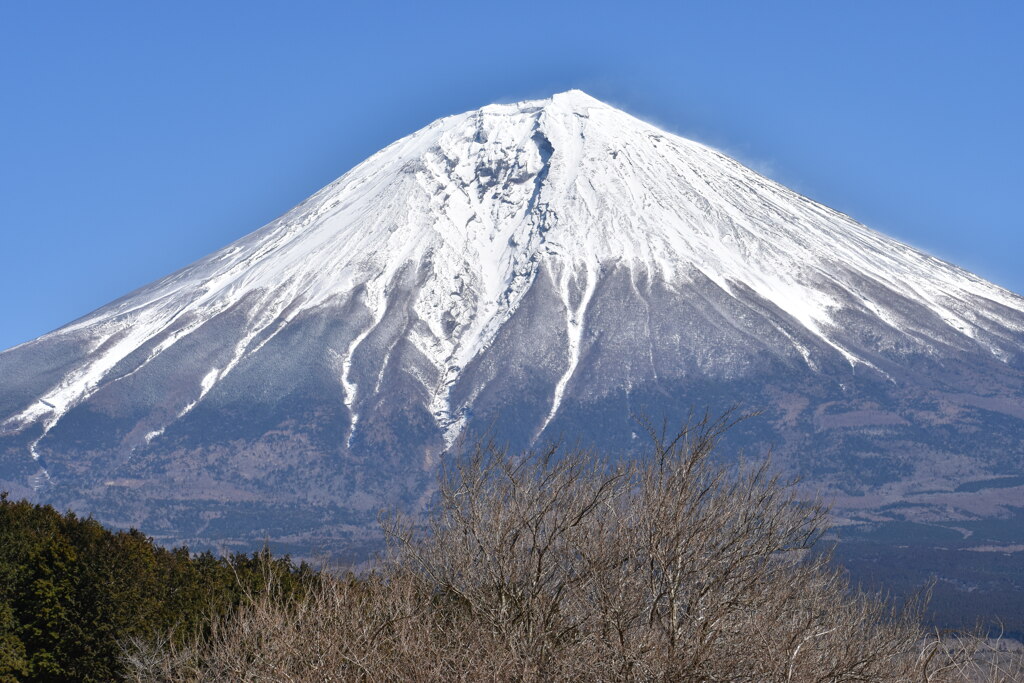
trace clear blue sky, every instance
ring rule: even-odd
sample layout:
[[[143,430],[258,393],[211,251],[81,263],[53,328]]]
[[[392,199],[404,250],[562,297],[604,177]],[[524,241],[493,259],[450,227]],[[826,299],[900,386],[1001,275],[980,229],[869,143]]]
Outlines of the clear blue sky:
[[[0,11],[0,349],[29,340],[186,264],[267,222],[384,145],[440,117],[494,102],[540,97],[575,86],[670,130],[714,146],[808,196],[1018,292],[1024,292],[1024,132],[1024,3],[1016,2],[452,2],[104,2],[4,2]]]

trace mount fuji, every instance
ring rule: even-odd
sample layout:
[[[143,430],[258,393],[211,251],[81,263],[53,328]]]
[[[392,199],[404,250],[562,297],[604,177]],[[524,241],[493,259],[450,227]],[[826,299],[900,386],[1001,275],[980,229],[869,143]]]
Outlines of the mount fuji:
[[[730,445],[756,455],[771,447],[776,464],[831,500],[840,523],[956,523],[1014,515],[1024,498],[1024,298],[855,222],[754,172],[710,147],[672,135],[576,90],[547,99],[496,105],[440,119],[377,153],[276,220],[215,253],[44,336],[0,354],[0,488],[89,513],[113,525],[136,526],[164,541],[248,547],[269,537],[291,548],[353,548],[372,536],[371,525],[382,506],[416,507],[429,498],[440,457],[461,435],[486,430],[517,449],[562,438],[625,453],[643,448],[632,414],[675,419],[695,407],[717,409],[736,402],[765,412],[730,435]]]

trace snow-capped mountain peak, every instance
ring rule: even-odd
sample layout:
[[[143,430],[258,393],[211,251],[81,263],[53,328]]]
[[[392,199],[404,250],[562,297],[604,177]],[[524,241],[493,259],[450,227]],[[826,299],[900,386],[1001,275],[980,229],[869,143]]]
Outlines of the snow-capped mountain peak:
[[[860,373],[899,385],[906,364],[966,357],[1013,373],[1022,361],[1024,302],[1021,297],[876,232],[770,180],[705,145],[672,135],[574,89],[547,99],[493,105],[438,120],[380,151],[270,224],[193,264],[31,343],[0,354],[0,367],[9,379],[0,400],[0,430],[38,458],[72,451],[79,425],[108,419],[121,426],[95,430],[122,470],[139,454],[186,447],[188,426],[226,413],[248,415],[262,404],[277,433],[299,434],[286,424],[330,425],[331,435],[316,452],[367,453],[372,449],[421,452],[426,469],[475,415],[515,409],[517,435],[529,442],[578,422],[593,406],[622,399],[625,414],[640,397],[767,372],[834,378],[844,388]],[[244,433],[225,452],[252,447],[253,434]],[[303,407],[287,420],[279,412],[287,400]]]
[[[1019,299],[963,271],[885,237],[768,180],[709,147],[663,132],[576,89],[546,99],[494,106],[442,119],[382,150],[274,222],[192,266],[52,334],[85,333],[102,352],[67,377],[12,420],[54,419],[110,378],[108,372],[129,353],[159,337],[153,357],[210,318],[248,299],[252,316],[229,363],[209,370],[200,383],[198,400],[243,358],[299,313],[361,290],[377,321],[384,316],[388,292],[412,270],[425,267],[414,309],[425,325],[413,341],[445,378],[430,390],[437,419],[448,423],[452,412],[444,389],[489,343],[531,285],[542,262],[551,269],[563,298],[571,358],[575,358],[589,303],[603,268],[615,263],[685,288],[696,276],[709,279],[725,291],[751,290],[855,363],[861,359],[831,335],[833,310],[852,304],[864,307],[898,330],[905,324],[887,302],[836,275],[849,270],[898,295],[920,300],[955,331],[974,339],[985,326],[963,295],[981,296],[1014,308]],[[341,380],[351,400],[361,391],[343,371]],[[362,340],[357,336],[345,353],[349,358]],[[557,391],[549,419],[557,411],[561,391]],[[1007,352],[990,342],[992,353]]]

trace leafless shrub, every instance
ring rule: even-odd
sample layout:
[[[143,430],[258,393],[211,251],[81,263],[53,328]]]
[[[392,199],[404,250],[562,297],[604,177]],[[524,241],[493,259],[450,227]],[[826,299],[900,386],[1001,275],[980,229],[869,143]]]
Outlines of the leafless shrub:
[[[823,556],[809,552],[827,526],[827,512],[820,503],[799,501],[792,485],[771,476],[767,464],[733,471],[709,459],[721,434],[733,424],[729,415],[717,420],[705,419],[668,438],[649,427],[654,446],[650,459],[617,465],[586,451],[557,448],[515,457],[492,444],[480,443],[442,475],[438,504],[426,529],[397,516],[383,522],[391,551],[373,575],[324,579],[301,599],[283,601],[269,584],[234,613],[214,620],[208,633],[179,648],[168,642],[130,644],[125,657],[137,680],[434,681],[648,680],[737,681],[864,681],[1017,680],[1021,659],[972,637],[924,633],[913,605],[897,612],[876,596],[854,593]]]

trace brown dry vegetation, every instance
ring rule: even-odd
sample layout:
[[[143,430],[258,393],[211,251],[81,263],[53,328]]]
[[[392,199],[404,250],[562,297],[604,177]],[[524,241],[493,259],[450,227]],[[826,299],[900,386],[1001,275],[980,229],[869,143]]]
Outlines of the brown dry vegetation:
[[[517,457],[489,443],[477,446],[442,475],[439,502],[426,527],[397,516],[384,522],[390,552],[370,576],[335,578],[325,574],[314,590],[300,598],[281,599],[271,581],[235,612],[215,619],[209,629],[183,646],[169,640],[131,643],[124,654],[135,681],[872,681],[1016,680],[1024,673],[1019,657],[995,657],[991,645],[978,638],[930,634],[922,630],[915,607],[893,609],[877,596],[853,592],[824,556],[808,552],[826,528],[827,514],[821,503],[798,501],[793,486],[770,476],[766,466],[728,470],[709,461],[717,440],[730,425],[729,416],[697,423],[668,439],[651,428],[653,454],[642,461],[614,465],[585,450],[565,451],[557,447]]]

